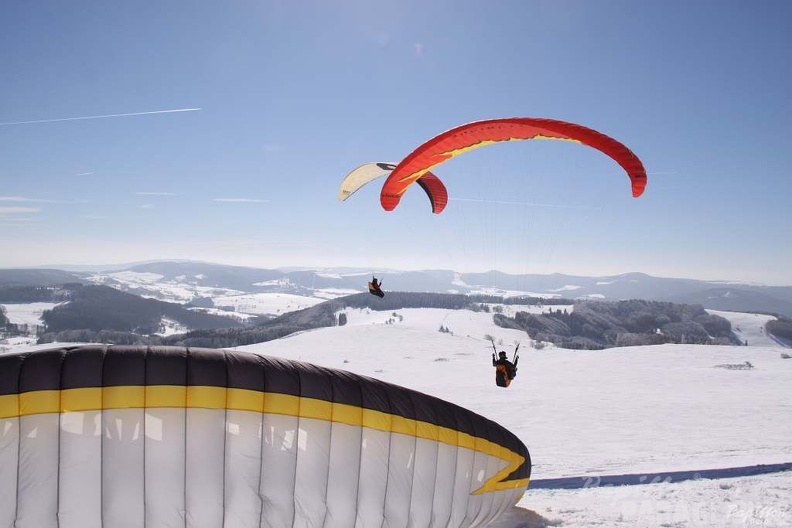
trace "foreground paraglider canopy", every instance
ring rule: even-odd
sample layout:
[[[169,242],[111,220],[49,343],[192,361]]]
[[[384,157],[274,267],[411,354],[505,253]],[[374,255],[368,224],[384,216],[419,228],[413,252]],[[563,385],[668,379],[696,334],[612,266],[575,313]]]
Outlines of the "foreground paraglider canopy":
[[[626,172],[631,182],[633,196],[638,197],[643,193],[647,182],[646,172],[640,159],[622,143],[599,132],[574,123],[542,118],[516,117],[478,121],[459,126],[445,132],[423,143],[399,163],[390,173],[381,190],[380,199],[382,207],[389,211],[397,207],[406,189],[429,171],[451,158],[476,148],[500,142],[535,139],[553,139],[577,142],[597,149],[614,159]]]
[[[95,345],[0,355],[0,526],[33,527],[169,526],[224,527],[484,526],[517,502],[527,487],[531,467],[529,454],[523,443],[503,427],[456,405],[407,389],[341,371],[247,353],[194,348],[109,346]]]

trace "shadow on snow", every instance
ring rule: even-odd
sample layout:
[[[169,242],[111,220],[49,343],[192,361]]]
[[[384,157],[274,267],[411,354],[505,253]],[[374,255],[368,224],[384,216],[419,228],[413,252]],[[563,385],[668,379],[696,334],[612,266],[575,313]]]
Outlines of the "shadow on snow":
[[[784,463],[692,471],[677,471],[662,473],[608,475],[604,476],[585,476],[530,480],[529,490],[544,489],[576,489],[609,486],[620,486],[639,485],[659,483],[676,483],[690,480],[731,478],[751,476],[788,471],[792,469],[792,462]]]

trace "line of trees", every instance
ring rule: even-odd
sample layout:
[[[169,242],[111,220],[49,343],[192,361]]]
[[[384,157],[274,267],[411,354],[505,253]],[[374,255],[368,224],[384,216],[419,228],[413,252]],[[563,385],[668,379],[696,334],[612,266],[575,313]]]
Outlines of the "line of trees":
[[[765,326],[765,329],[767,333],[786,341],[792,344],[792,319],[780,315],[777,319],[768,321]]]
[[[707,313],[702,306],[639,300],[627,300],[616,302],[592,301],[576,301],[571,312],[560,309],[543,314],[517,313],[513,319],[497,313],[494,317],[495,323],[502,327],[523,329],[535,340],[551,342],[561,347],[575,349],[601,349],[610,347],[650,345],[668,343],[719,344],[739,344],[731,329],[731,323],[725,318]]]
[[[69,295],[69,291],[82,285],[76,283],[59,286],[0,286],[0,304],[6,303],[21,304],[39,302],[60,302],[67,299]]]
[[[383,299],[364,293],[331,300],[268,320],[259,320],[244,327],[229,319],[190,311],[178,305],[141,298],[101,286],[82,286],[74,289],[69,303],[44,313],[51,331],[40,338],[40,342],[61,341],[108,342],[123,344],[174,345],[226,348],[268,341],[306,330],[346,324],[346,309],[365,309],[394,312],[406,308],[467,309],[490,312],[489,305],[504,303],[507,299],[491,296],[470,296],[458,294],[391,292]],[[637,300],[615,302],[593,301],[575,301],[573,311],[565,308],[551,309],[545,314],[518,313],[513,317],[504,316],[501,310],[492,310],[494,321],[498,326],[526,331],[532,339],[571,349],[597,349],[619,346],[634,346],[667,343],[738,344],[729,322],[725,318],[708,314],[702,306]],[[182,335],[163,337],[148,334],[164,315],[196,329]],[[768,332],[792,340],[792,320],[781,319],[773,324],[768,323]],[[519,304],[549,304],[547,299],[520,298]],[[552,298],[553,303],[569,305],[574,301]],[[170,312],[174,308],[185,313]],[[441,325],[440,332],[449,331]]]

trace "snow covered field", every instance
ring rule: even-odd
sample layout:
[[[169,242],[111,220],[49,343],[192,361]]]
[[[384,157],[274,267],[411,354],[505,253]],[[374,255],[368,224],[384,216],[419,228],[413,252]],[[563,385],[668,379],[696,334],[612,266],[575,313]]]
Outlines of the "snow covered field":
[[[707,312],[714,315],[718,315],[725,318],[731,322],[734,333],[740,340],[754,346],[778,346],[780,343],[772,337],[767,335],[764,330],[764,326],[768,321],[777,319],[775,316],[760,314],[712,310],[707,310]]]
[[[760,475],[725,478],[681,480],[668,475],[675,471],[693,472],[792,462],[792,361],[780,356],[786,349],[762,333],[767,316],[721,312],[751,346],[668,345],[588,351],[563,350],[550,345],[538,351],[524,332],[495,327],[491,313],[436,309],[408,309],[385,311],[347,309],[347,325],[304,332],[275,341],[238,348],[356,372],[426,392],[461,405],[496,421],[517,434],[530,449],[533,463],[532,485],[519,504],[493,526],[501,528],[582,527],[792,527],[792,471]],[[519,374],[509,389],[497,388],[490,363],[491,345],[484,336],[493,336],[499,349],[510,351],[520,342]],[[649,484],[628,486],[597,485],[599,477],[637,475]],[[575,490],[552,486],[552,478],[578,484]],[[527,308],[502,306],[505,314]],[[531,312],[563,307],[531,307]],[[24,349],[24,342],[14,342],[10,348]]]
[[[223,288],[200,286],[194,281],[202,276],[191,277],[181,276],[176,280],[168,281],[160,274],[124,271],[105,274],[97,274],[90,277],[92,281],[101,284],[111,281],[125,289],[143,297],[184,304],[198,297],[211,298],[216,307],[233,307],[235,312],[220,310],[211,311],[206,309],[201,310],[212,314],[243,319],[259,315],[277,316],[287,312],[306,308],[329,299],[360,292],[346,289],[324,289],[316,290],[313,297],[281,293],[247,293],[236,290]],[[254,284],[260,286],[269,284],[282,285],[283,281],[270,281]]]
[[[259,293],[255,294],[229,295],[212,298],[217,307],[226,306],[233,306],[236,312],[257,315],[277,315],[310,307],[324,301],[324,299],[281,293]]]
[[[95,274],[88,279],[98,284],[104,284],[110,281],[115,282],[114,287],[120,285],[122,290],[125,289],[143,297],[177,303],[186,303],[197,297],[214,297],[224,295],[231,295],[244,293],[234,290],[221,288],[201,286],[189,282],[188,277],[182,276],[173,281],[166,281],[162,275],[154,273],[146,273],[130,271],[123,271],[105,274]]]
[[[42,324],[41,316],[44,311],[52,309],[58,303],[37,302],[32,303],[16,304],[2,304],[5,308],[7,317],[12,324],[20,324],[37,325]]]
[[[555,348],[531,349],[526,333],[493,326],[491,313],[430,309],[406,309],[393,312],[347,310],[347,326],[316,330],[240,349],[311,362],[367,375],[432,394],[474,410],[509,428],[528,445],[533,461],[532,481],[562,477],[590,477],[625,474],[646,474],[648,485],[573,489],[529,489],[516,509],[496,525],[502,527],[675,526],[792,526],[792,472],[714,480],[664,482],[663,473],[682,470],[695,471],[792,462],[792,400],[792,360],[782,360],[780,345],[746,347],[675,345],[611,349],[602,351],[574,351]],[[491,345],[483,337],[491,334],[509,352],[517,340],[522,342],[518,376],[508,390],[496,387],[490,361]],[[740,326],[747,336],[758,334],[761,318],[750,318]],[[754,365],[750,370],[723,368],[747,363]],[[438,332],[441,324],[452,333]]]

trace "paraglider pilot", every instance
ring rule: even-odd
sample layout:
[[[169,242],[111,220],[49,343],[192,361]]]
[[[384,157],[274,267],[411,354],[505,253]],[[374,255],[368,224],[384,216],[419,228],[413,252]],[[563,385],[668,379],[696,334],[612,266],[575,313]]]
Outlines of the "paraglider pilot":
[[[373,277],[371,283],[370,281],[368,285],[370,293],[379,297],[382,298],[384,297],[384,293],[381,289],[381,280],[379,283],[376,277]]]
[[[516,377],[517,369],[517,364],[519,360],[517,353],[519,347],[519,343],[515,349],[514,362],[507,360],[507,355],[505,351],[500,351],[497,360],[494,351],[492,355],[492,364],[496,369],[496,384],[501,387],[508,387],[513,379]]]

